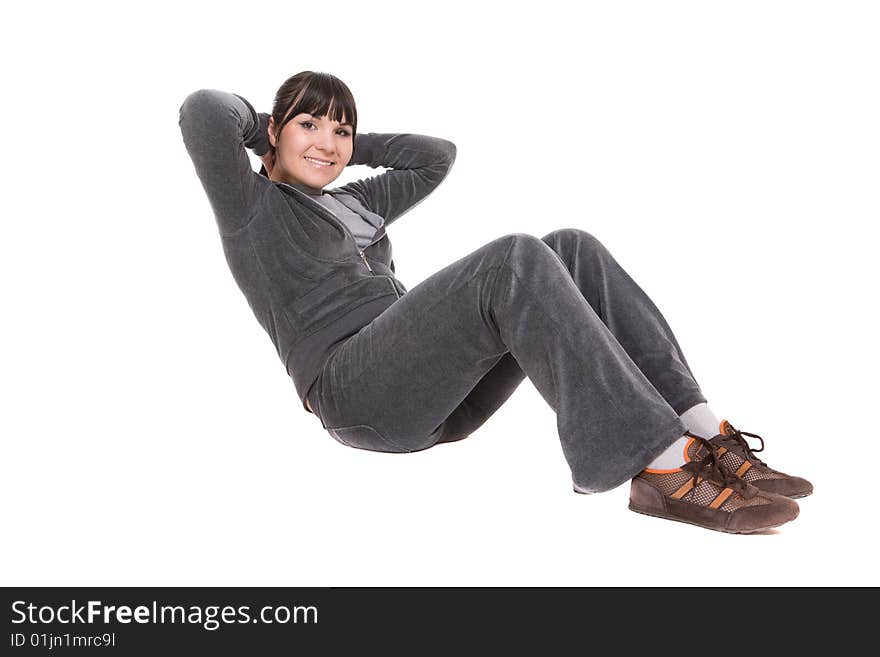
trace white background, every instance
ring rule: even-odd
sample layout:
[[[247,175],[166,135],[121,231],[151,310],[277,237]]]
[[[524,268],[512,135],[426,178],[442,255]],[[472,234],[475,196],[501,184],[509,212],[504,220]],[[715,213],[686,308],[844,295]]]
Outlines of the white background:
[[[49,3],[3,10],[5,154],[2,165],[2,420],[0,582],[4,585],[813,585],[877,585],[877,332],[880,19],[874,2],[472,2],[444,7],[408,2],[178,3],[135,8],[126,3]],[[209,205],[182,143],[177,112],[186,94],[203,87],[236,92],[267,112],[279,84],[301,70],[329,71],[347,82],[358,102],[360,132],[413,132],[449,138],[459,147],[455,168],[430,198],[390,228],[398,276],[409,288],[459,257],[504,234],[577,227],[597,235],[655,301],[671,324],[715,413],[766,439],[769,465],[813,480],[817,492],[801,502],[801,517],[768,535],[733,536],[628,512],[629,485],[595,496],[575,495],[556,432],[555,416],[528,380],[482,429],[465,441],[405,455],[373,453],[340,446],[300,405],[291,381],[228,270]],[[333,186],[382,171],[352,166]]]

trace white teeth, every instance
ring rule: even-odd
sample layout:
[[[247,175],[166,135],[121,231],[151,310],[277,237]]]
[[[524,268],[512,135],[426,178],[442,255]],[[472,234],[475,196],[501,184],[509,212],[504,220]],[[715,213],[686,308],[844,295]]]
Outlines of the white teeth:
[[[315,164],[319,166],[330,166],[331,163],[314,159],[315,158],[306,157],[304,158]]]

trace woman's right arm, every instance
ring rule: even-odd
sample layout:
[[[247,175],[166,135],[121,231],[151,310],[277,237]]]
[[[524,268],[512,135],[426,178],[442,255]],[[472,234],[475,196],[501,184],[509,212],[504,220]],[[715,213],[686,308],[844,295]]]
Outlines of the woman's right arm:
[[[238,230],[249,222],[260,194],[271,185],[269,180],[253,170],[245,148],[251,148],[260,157],[270,150],[267,130],[269,115],[256,112],[250,103],[239,95],[212,89],[201,89],[187,96],[180,108],[179,123],[184,143],[213,210],[221,234],[228,234]]]

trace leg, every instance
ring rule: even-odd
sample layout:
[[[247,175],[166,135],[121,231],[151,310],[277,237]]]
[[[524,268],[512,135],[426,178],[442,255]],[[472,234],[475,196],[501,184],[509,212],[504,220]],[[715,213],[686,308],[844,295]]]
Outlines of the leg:
[[[525,378],[525,374],[510,352],[500,358],[497,364],[485,374],[443,423],[437,443],[458,441],[468,437],[485,423],[507,400]]]
[[[312,398],[324,426],[346,445],[381,451],[412,452],[432,446],[445,434],[444,423],[490,371],[511,373],[514,360],[557,415],[557,429],[574,482],[582,489],[598,491],[611,489],[631,478],[686,430],[679,417],[639,369],[581,293],[561,258],[542,239],[518,232],[495,240],[427,278],[338,348],[327,361]],[[510,395],[486,385],[479,389],[497,401]]]
[[[541,238],[560,258],[583,296],[639,368],[672,408],[680,415],[697,404],[706,401],[695,379],[680,347],[668,324],[654,303],[620,266],[605,246],[589,233],[579,229],[570,228],[553,231]],[[483,424],[511,395],[525,376],[512,356],[508,353],[488,372],[448,418],[439,442],[450,442],[466,438]]]
[[[554,231],[542,238],[559,256],[581,293],[642,372],[676,412],[680,414],[697,404],[706,401],[694,377],[682,351],[668,324],[654,303],[617,262],[605,246],[589,233],[578,229],[569,228]]]

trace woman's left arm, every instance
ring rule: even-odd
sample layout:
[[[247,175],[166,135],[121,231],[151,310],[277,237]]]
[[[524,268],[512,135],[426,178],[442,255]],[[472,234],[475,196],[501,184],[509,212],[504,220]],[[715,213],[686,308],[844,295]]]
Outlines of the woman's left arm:
[[[352,194],[369,210],[383,217],[387,226],[425,199],[447,176],[456,158],[456,145],[445,139],[410,133],[358,133],[355,138],[353,154],[349,165],[363,164],[372,168],[385,167],[390,169],[382,174],[347,184],[335,191]]]

